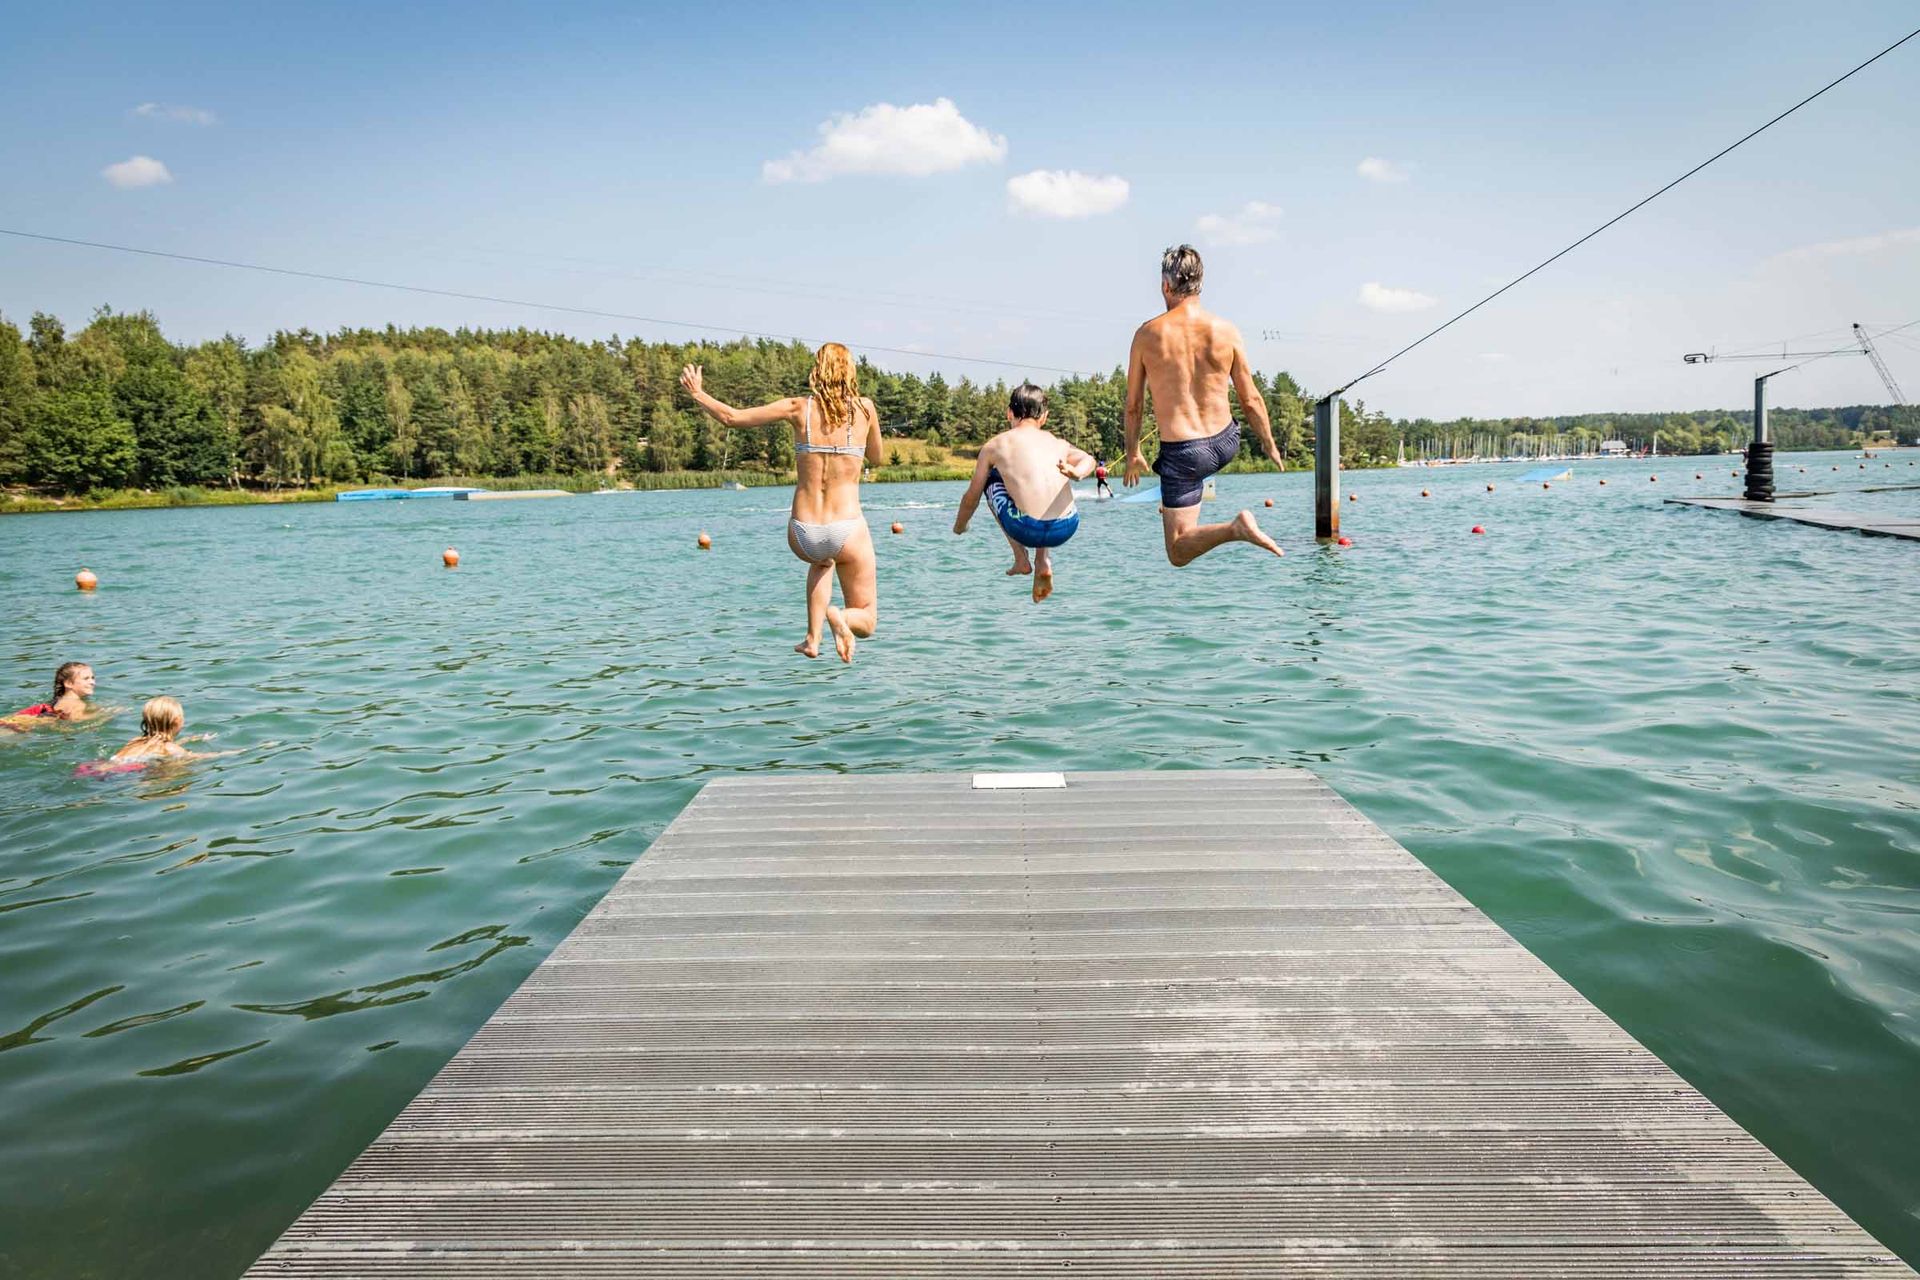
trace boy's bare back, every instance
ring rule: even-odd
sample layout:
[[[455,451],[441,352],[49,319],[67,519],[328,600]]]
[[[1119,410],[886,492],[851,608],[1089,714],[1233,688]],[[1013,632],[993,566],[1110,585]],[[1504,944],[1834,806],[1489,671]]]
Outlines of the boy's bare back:
[[[1029,425],[1007,429],[983,444],[981,457],[997,470],[1004,485],[1020,511],[1041,520],[1063,516],[1073,505],[1070,482],[1058,466],[1072,451],[1070,444],[1041,427]]]

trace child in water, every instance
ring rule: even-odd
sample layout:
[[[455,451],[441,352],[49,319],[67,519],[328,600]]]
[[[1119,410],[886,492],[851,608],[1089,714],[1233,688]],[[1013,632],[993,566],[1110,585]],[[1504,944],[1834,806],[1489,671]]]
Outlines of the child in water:
[[[182,705],[172,697],[161,696],[150,700],[143,706],[141,735],[124,746],[111,757],[110,763],[117,764],[175,759],[200,758],[186,749],[175,739],[185,723]]]
[[[0,725],[17,732],[25,732],[41,720],[64,721],[70,722],[85,719],[90,712],[86,701],[94,692],[95,676],[90,666],[80,662],[66,662],[58,668],[55,675],[52,701],[33,705],[0,719]]]

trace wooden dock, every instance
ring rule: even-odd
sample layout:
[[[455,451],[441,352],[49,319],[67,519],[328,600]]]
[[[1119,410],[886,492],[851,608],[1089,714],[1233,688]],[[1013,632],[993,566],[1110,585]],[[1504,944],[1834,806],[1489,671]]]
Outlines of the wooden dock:
[[[1069,774],[1064,789],[974,789],[969,775],[727,777],[712,781],[497,1014],[247,1274],[259,1277],[1034,1277],[1219,1278],[1897,1277],[1912,1271],[1311,773],[1282,771]]]
[[[1889,513],[1862,514],[1828,508],[1787,506],[1779,503],[1754,502],[1739,498],[1670,498],[1665,501],[1670,504],[1729,511],[1756,518],[1788,521],[1823,528],[1853,532],[1869,536],[1882,536],[1920,541],[1920,516],[1905,516]]]

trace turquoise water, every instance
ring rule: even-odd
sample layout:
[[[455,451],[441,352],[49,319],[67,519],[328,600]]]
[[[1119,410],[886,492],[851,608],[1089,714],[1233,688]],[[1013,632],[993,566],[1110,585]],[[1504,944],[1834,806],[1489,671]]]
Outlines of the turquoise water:
[[[1666,495],[1737,492],[1727,459],[1586,463],[1550,491],[1511,482],[1524,466],[1348,474],[1347,549],[1312,542],[1309,476],[1222,478],[1221,497],[1257,507],[1289,551],[1283,561],[1231,546],[1178,573],[1164,565],[1152,506],[1091,503],[1047,605],[1028,605],[989,521],[951,537],[956,485],[880,486],[867,493],[881,552],[881,630],[851,668],[797,658],[803,569],[783,546],[784,491],[639,494],[500,504],[433,502],[58,515],[0,520],[0,650],[16,704],[38,700],[57,661],[90,660],[112,723],[0,739],[0,1273],[24,1276],[234,1276],[372,1138],[711,775],[730,771],[1309,766],[1323,776],[1910,1261],[1920,1254],[1920,546],[1660,505]],[[133,734],[139,702],[161,692],[182,698],[192,730],[237,753],[164,777],[76,778]],[[1849,454],[1780,459],[1833,487],[1920,481],[1910,450],[1867,472]],[[83,563],[104,581],[92,597],[70,586]],[[1920,504],[1910,492],[1831,501]]]

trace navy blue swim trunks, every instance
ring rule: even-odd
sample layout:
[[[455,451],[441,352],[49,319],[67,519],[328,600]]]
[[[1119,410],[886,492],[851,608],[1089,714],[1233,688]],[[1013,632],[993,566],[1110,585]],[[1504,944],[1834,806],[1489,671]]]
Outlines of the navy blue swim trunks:
[[[1078,510],[1071,510],[1064,516],[1052,519],[1040,519],[1019,513],[996,468],[989,471],[984,497],[1001,528],[1012,540],[1029,549],[1055,548],[1067,542],[1079,528]]]
[[[1191,440],[1163,441],[1152,468],[1161,478],[1161,507],[1180,508],[1195,506],[1201,502],[1205,481],[1231,462],[1238,455],[1240,442],[1240,425],[1236,420],[1222,431],[1212,436]]]

